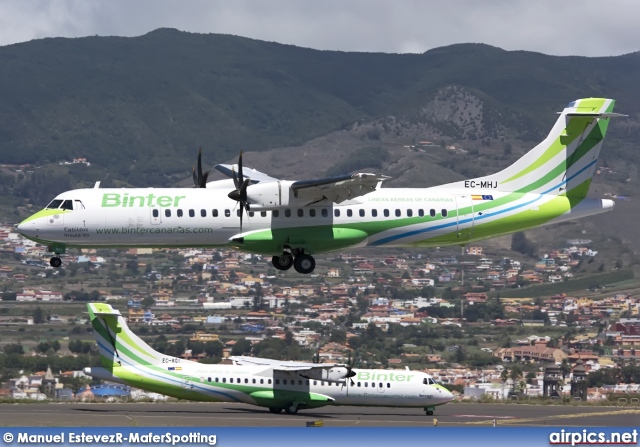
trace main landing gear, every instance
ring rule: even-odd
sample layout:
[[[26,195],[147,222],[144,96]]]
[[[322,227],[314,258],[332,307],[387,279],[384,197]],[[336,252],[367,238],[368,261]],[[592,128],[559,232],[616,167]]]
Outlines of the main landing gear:
[[[313,272],[316,264],[314,259],[311,255],[305,254],[301,251],[295,255],[295,256],[288,252],[284,252],[281,256],[273,256],[272,259],[273,266],[278,270],[285,271],[289,269],[293,266],[298,273],[305,274],[309,274]]]
[[[297,414],[297,413],[299,409],[298,405],[292,403],[283,408],[279,407],[269,407],[270,412],[275,414],[279,414],[284,410],[286,414],[293,415]]]
[[[56,268],[57,268],[61,267],[62,263],[61,258],[57,256],[55,256],[50,259],[50,266]]]

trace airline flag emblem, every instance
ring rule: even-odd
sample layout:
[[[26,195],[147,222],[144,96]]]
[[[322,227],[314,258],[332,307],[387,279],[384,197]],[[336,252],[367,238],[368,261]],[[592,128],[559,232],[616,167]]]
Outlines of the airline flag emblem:
[[[182,367],[168,367],[168,371],[181,371],[182,369]]]
[[[472,195],[472,200],[493,200],[493,196],[491,195]]]

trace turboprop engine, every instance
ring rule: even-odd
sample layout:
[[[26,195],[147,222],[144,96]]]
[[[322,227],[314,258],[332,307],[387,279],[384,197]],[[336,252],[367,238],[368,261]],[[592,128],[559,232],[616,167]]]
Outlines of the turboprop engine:
[[[307,203],[299,203],[290,188],[292,181],[275,181],[250,185],[247,189],[247,201],[252,211],[257,211],[277,209],[288,206],[303,206]]]
[[[345,382],[347,378],[351,378],[357,374],[349,367],[345,366],[338,366],[328,369],[316,369],[309,371],[301,376],[308,379],[325,381],[337,383],[341,383]]]

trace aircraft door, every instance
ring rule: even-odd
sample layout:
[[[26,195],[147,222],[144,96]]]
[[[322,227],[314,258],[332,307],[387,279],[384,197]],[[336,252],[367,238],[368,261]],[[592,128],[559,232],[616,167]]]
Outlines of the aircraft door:
[[[162,215],[161,210],[156,208],[154,209],[150,208],[150,219],[151,224],[156,225],[157,225],[161,224],[162,220]]]
[[[472,235],[474,226],[474,206],[472,196],[468,194],[463,195],[456,195],[457,219],[457,238],[462,241],[470,239]]]

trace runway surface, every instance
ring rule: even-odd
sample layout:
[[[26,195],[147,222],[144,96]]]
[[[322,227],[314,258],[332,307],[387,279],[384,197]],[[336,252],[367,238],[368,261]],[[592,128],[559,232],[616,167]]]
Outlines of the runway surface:
[[[433,418],[438,419],[438,426],[452,427],[473,426],[491,426],[495,418],[498,426],[580,426],[636,426],[640,418],[640,407],[606,407],[545,405],[479,404],[455,403],[437,407],[434,416],[426,416],[421,409],[357,407],[325,407],[313,410],[300,411],[297,415],[271,414],[267,409],[241,404],[217,403],[186,403],[101,403],[97,404],[65,403],[33,404],[0,404],[0,425],[5,426],[197,426],[220,427],[302,427],[309,421],[322,420],[325,427],[433,427]]]

